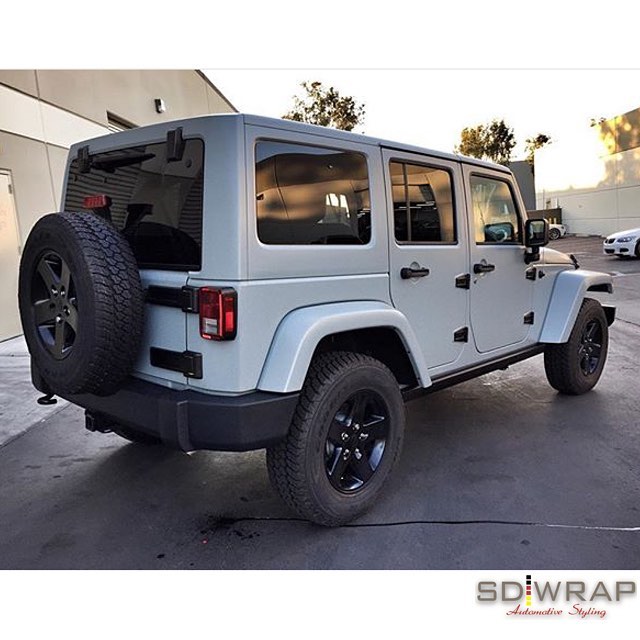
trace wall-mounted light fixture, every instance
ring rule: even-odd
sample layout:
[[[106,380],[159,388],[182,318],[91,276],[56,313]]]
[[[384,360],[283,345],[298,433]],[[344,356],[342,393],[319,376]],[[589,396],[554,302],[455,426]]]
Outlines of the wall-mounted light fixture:
[[[165,112],[166,110],[166,106],[164,100],[161,98],[156,98],[154,101],[156,112],[160,114]]]

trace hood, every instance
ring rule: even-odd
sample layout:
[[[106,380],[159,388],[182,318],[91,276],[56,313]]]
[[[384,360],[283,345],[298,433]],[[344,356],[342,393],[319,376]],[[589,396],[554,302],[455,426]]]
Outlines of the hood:
[[[633,236],[637,237],[640,236],[640,228],[635,228],[626,230],[616,232],[607,236],[607,238],[617,238],[627,236]]]
[[[565,264],[574,266],[574,263],[570,256],[562,252],[547,247],[541,248],[541,258],[540,262],[543,264],[548,264],[561,265]]]

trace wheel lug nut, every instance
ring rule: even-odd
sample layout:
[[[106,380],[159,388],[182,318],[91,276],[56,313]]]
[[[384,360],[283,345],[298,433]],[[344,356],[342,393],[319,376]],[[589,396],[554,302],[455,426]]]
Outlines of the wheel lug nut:
[[[341,438],[344,442],[345,441],[349,439],[349,437],[348,433],[344,432],[341,434]]]
[[[57,315],[55,319],[55,322],[58,324],[62,323],[63,319],[61,315]]]
[[[343,458],[345,459],[349,458],[349,457],[351,453],[349,449],[345,449],[343,453]]]
[[[368,438],[368,434],[363,432],[363,433],[360,434],[359,437],[360,440],[366,440]]]
[[[360,425],[359,424],[355,424],[353,428],[354,428],[355,431],[359,431],[360,427]]]
[[[362,458],[362,454],[357,448],[354,453],[355,457],[359,460]]]

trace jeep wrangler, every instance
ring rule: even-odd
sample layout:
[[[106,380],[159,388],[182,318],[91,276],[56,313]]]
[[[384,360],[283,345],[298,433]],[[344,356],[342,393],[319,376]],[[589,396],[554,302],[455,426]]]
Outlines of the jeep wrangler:
[[[115,433],[134,442],[159,443],[189,452],[198,449],[237,451],[265,448],[269,478],[286,503],[301,516],[323,525],[340,525],[360,515],[373,504],[397,461],[405,430],[405,401],[420,392],[430,392],[542,353],[548,382],[562,394],[582,394],[596,385],[604,367],[614,310],[587,296],[589,292],[612,292],[611,276],[579,269],[574,258],[546,247],[549,232],[545,220],[527,220],[516,182],[508,168],[472,159],[331,129],[249,115],[235,114],[199,117],[111,134],[74,145],[69,152],[61,211],[38,219],[26,242],[20,268],[19,301],[22,324],[31,357],[33,384],[49,403],[54,393],[85,409],[88,430]]]

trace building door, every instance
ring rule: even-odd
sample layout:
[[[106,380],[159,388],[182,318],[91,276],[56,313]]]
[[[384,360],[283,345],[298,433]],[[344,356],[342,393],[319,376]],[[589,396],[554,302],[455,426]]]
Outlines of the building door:
[[[14,337],[22,333],[19,317],[17,297],[18,287],[18,273],[20,257],[20,241],[10,172],[0,170],[0,308],[4,310],[0,315],[0,340]]]

